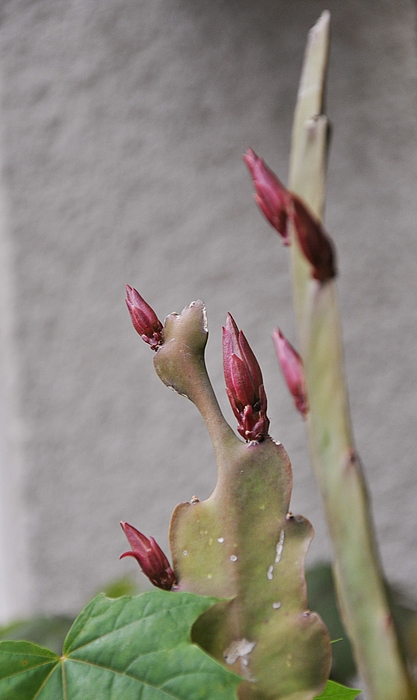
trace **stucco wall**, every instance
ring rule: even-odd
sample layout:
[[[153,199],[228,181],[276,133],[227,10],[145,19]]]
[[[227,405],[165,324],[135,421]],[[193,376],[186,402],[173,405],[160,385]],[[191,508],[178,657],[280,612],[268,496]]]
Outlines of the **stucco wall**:
[[[269,333],[278,323],[294,342],[287,254],[252,203],[252,187],[240,155],[251,144],[286,181],[291,122],[306,33],[324,8],[332,10],[333,30],[327,111],[334,124],[326,224],[337,245],[348,376],[357,445],[367,470],[383,559],[389,578],[417,596],[416,430],[417,382],[415,347],[417,339],[416,270],[416,65],[413,2],[409,1],[229,0],[110,0],[104,3],[82,0],[3,1],[0,18],[1,130],[0,266],[1,398],[0,588],[3,619],[32,610],[75,611],[104,583],[127,572],[140,576],[133,561],[117,561],[126,544],[117,522],[127,520],[166,546],[169,515],[178,501],[209,495],[215,480],[214,458],[206,431],[193,405],[164,388],[153,372],[150,352],[133,331],[123,302],[125,282],[136,286],[162,317],[199,297],[206,302],[211,334],[207,354],[209,371],[228,419],[233,420],[223,389],[220,334],[228,310],[243,328],[262,365],[269,400],[272,434],[286,445],[294,466],[293,510],[309,517],[317,531],[309,562],[330,557],[330,548],[305,446],[304,428],[281,381]]]

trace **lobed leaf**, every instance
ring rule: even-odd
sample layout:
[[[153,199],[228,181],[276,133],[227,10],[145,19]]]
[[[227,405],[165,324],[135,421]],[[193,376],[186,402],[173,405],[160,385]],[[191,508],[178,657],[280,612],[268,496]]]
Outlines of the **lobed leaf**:
[[[111,600],[100,594],[81,612],[68,633],[61,658],[52,652],[30,642],[6,641],[0,642],[0,700],[107,700],[213,700],[236,700],[236,689],[242,679],[224,668],[191,642],[191,628],[196,619],[218,601],[213,598],[201,597],[188,593],[173,593],[157,590],[143,593],[135,597],[127,597]]]

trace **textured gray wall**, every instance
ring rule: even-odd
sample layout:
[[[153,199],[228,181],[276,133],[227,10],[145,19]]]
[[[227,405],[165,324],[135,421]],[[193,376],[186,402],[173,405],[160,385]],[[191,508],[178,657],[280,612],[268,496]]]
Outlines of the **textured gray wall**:
[[[367,470],[383,558],[389,577],[417,596],[416,428],[417,382],[415,351],[417,338],[416,271],[416,61],[412,0],[330,0],[209,0],[107,0],[3,0],[0,30],[2,176],[0,206],[1,459],[0,536],[0,614],[3,618],[30,610],[75,611],[102,584],[129,571],[140,576],[134,562],[117,560],[126,545],[117,521],[124,518],[166,546],[169,515],[178,501],[209,495],[215,480],[214,458],[202,421],[193,406],[164,387],[153,373],[151,353],[134,333],[123,300],[125,282],[136,286],[162,317],[199,297],[206,302],[211,333],[207,354],[209,371],[227,416],[233,421],[223,389],[220,334],[227,310],[232,312],[262,363],[269,401],[273,436],[283,441],[292,459],[295,477],[292,510],[310,518],[317,531],[309,562],[330,557],[330,547],[305,447],[304,429],[279,376],[269,332],[278,323],[294,341],[287,254],[252,203],[252,187],[240,156],[249,144],[286,180],[291,122],[306,33],[326,6],[333,12],[333,31],[327,111],[335,126],[330,163],[326,226],[337,244],[349,384],[357,444]]]

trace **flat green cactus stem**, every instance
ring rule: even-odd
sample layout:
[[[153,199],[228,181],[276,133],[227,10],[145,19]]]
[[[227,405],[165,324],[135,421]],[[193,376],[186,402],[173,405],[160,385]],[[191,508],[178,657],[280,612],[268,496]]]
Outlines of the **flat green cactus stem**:
[[[204,418],[213,443],[218,469],[218,482],[209,500],[179,504],[173,513],[170,530],[170,541],[178,589],[230,599],[208,610],[194,627],[194,639],[223,663],[246,679],[239,688],[239,699],[244,700],[311,700],[323,690],[328,677],[330,662],[330,645],[327,630],[318,615],[308,610],[304,572],[304,559],[313,534],[312,527],[306,519],[289,513],[292,478],[291,466],[284,448],[269,437],[260,442],[243,442],[234,433],[223,417],[209,381],[204,360],[204,351],[208,335],[204,305],[198,300],[180,314],[167,316],[164,329],[164,342],[154,357],[155,368],[163,382],[194,402]]]
[[[367,685],[372,700],[405,700],[412,697],[411,684],[399,646],[383,583],[366,488],[361,467],[354,448],[344,371],[337,293],[333,279],[323,284],[311,278],[311,272],[292,230],[291,235],[291,254],[295,309],[297,318],[301,355],[303,359],[309,406],[307,425],[312,460],[323,498],[334,549],[336,582],[343,618],[354,648],[357,665]],[[325,191],[328,123],[322,112],[329,37],[329,15],[326,11],[311,31],[307,47],[294,121],[289,188],[303,199],[318,218],[322,219]]]

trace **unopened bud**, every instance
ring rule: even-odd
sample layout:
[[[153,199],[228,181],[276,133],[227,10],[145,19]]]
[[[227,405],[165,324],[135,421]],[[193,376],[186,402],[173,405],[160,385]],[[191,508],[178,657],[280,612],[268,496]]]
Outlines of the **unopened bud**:
[[[289,245],[288,226],[288,209],[290,202],[291,195],[275,174],[255,152],[249,148],[243,158],[251,174],[256,191],[255,200],[261,210],[268,221],[278,232],[282,237],[285,245]]]
[[[152,537],[148,538],[133,527],[127,523],[122,521],[120,524],[133,550],[122,554],[120,558],[131,556],[136,559],[143,572],[155,587],[170,591],[176,582],[175,575],[164,553]]]
[[[154,311],[139,294],[136,289],[126,285],[126,304],[131,316],[132,322],[135,329],[144,341],[150,345],[152,349],[156,351],[163,344],[163,326],[156,315]]]
[[[226,391],[233,411],[238,423],[238,432],[247,441],[261,441],[268,435],[269,421],[266,414],[267,402],[261,370],[257,361],[242,331],[238,329],[231,315],[228,314],[226,325],[223,329],[223,360]]]
[[[296,195],[292,195],[291,217],[301,250],[313,268],[312,274],[314,278],[323,283],[335,277],[336,273],[335,256],[333,244],[325,232],[319,220],[315,218],[300,198]]]
[[[293,397],[296,408],[305,417],[308,410],[308,405],[306,391],[303,365],[300,355],[284,336],[278,327],[273,333],[272,336],[280,366],[288,388]]]

